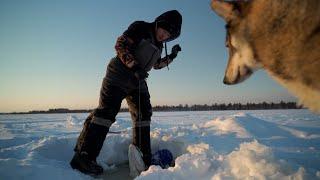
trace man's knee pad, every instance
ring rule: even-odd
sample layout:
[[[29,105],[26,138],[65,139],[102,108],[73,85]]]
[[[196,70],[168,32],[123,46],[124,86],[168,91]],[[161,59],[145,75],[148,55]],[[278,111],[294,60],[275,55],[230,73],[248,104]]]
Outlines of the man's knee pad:
[[[93,113],[93,114],[92,118],[90,122],[95,124],[107,127],[109,127],[114,123],[116,119],[115,118],[118,112],[118,111],[112,108],[97,108]]]
[[[115,121],[113,118],[113,120],[104,118],[102,117],[93,116],[92,120],[91,121],[92,124],[94,124],[110,128],[111,126]]]

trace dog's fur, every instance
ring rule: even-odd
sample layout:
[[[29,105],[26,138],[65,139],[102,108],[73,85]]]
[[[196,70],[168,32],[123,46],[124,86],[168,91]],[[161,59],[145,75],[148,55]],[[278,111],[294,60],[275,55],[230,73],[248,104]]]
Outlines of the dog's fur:
[[[230,1],[212,0],[211,6],[214,11],[226,21],[227,25],[227,37],[226,44],[229,49],[229,61],[226,69],[224,81],[225,84],[236,84],[242,82],[247,78],[256,70],[262,68],[266,70],[276,80],[299,98],[300,102],[312,110],[320,112],[320,0],[254,0]]]

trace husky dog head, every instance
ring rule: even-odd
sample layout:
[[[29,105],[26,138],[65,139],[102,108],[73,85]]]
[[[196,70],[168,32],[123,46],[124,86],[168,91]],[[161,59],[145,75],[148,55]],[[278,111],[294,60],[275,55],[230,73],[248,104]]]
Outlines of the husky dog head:
[[[236,84],[242,82],[248,78],[253,72],[261,67],[260,63],[256,59],[253,48],[249,41],[248,31],[245,20],[246,16],[246,12],[248,9],[248,1],[232,1],[212,0],[211,5],[212,9],[220,16],[226,21],[226,46],[229,51],[229,58],[227,67],[225,71],[225,76],[223,82],[229,85]]]
[[[256,69],[263,68],[272,77],[299,98],[300,102],[311,109],[320,113],[320,78],[319,74],[320,64],[320,48],[319,44],[320,40],[320,0],[314,0],[239,0],[235,1],[211,0],[211,6],[214,11],[226,21],[227,34],[226,45],[229,50],[229,61],[225,73],[224,84],[236,84],[241,82],[248,78]]]

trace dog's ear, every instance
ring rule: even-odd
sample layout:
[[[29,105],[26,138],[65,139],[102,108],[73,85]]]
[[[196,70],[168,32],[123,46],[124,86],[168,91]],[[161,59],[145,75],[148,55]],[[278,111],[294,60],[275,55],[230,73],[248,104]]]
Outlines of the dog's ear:
[[[239,6],[238,6],[236,1],[232,1],[216,0],[212,0],[211,3],[211,8],[221,17],[227,22],[228,22],[239,17],[240,13]]]

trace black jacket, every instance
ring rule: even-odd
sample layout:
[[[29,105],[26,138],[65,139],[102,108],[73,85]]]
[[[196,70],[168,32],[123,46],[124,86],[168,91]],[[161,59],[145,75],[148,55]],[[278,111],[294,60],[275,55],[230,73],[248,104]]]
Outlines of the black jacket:
[[[156,40],[155,33],[156,23],[149,23],[142,21],[137,21],[132,23],[124,33],[117,40],[115,47],[117,53],[117,57],[128,67],[134,62],[134,64],[141,64],[142,60],[142,67],[147,71],[151,70],[152,66],[155,69],[160,69],[166,66],[173,61],[167,57],[161,58],[161,54],[163,47],[163,43]],[[153,50],[149,50],[150,48],[145,52],[140,52],[141,48],[142,41],[146,41],[150,43],[159,49],[159,53],[154,54],[157,56],[155,61],[154,61],[145,68],[145,64],[149,62],[151,57],[153,55]],[[147,60],[145,59],[141,60],[141,54],[148,56]]]

